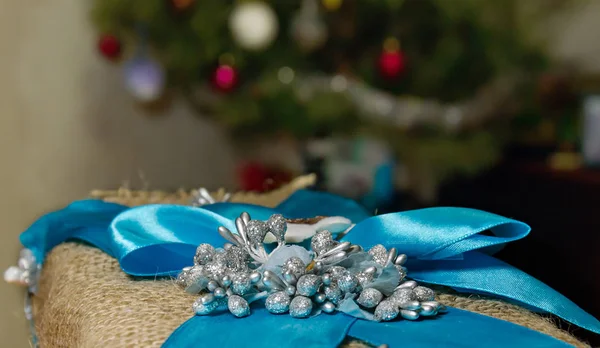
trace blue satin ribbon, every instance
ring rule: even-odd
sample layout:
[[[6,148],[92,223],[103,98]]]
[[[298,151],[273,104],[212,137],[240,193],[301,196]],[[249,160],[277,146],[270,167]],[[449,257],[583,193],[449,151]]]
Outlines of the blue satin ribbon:
[[[22,244],[33,251],[39,261],[54,246],[68,239],[78,239],[93,244],[118,260],[124,272],[137,276],[157,276],[176,275],[183,267],[191,265],[196,246],[202,243],[220,245],[226,241],[215,230],[221,225],[235,231],[234,220],[243,211],[249,212],[252,218],[265,220],[274,213],[280,213],[289,218],[324,216],[345,216],[357,224],[344,239],[366,247],[378,244],[396,248],[409,256],[409,276],[421,282],[448,286],[458,290],[488,294],[506,299],[536,310],[553,314],[590,331],[600,334],[600,322],[566,298],[539,281],[489,255],[506,243],[525,237],[530,230],[527,224],[493,214],[471,209],[442,207],[371,216],[355,202],[329,194],[300,190],[274,209],[247,204],[233,203],[219,203],[199,208],[170,205],[150,205],[130,209],[120,205],[93,200],[78,201],[61,210],[42,217],[20,236]],[[174,332],[164,347],[187,347],[201,341],[219,346],[244,345],[251,338],[253,344],[264,347],[337,346],[347,334],[374,344],[402,345],[407,339],[414,347],[448,346],[508,346],[560,347],[567,345],[553,338],[511,323],[455,309],[439,318],[417,322],[399,321],[380,323],[359,320],[343,314],[323,315],[304,320],[272,315],[258,307],[249,318],[239,319],[229,315],[193,317]],[[490,230],[493,236],[481,233]]]

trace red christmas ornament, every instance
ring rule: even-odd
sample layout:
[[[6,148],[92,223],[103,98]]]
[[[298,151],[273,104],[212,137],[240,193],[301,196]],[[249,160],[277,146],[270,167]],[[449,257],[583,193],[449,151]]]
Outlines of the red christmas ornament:
[[[212,78],[212,82],[214,87],[219,91],[224,93],[228,93],[234,90],[237,85],[238,79],[238,73],[233,66],[229,65],[219,65],[214,72]]]
[[[121,43],[119,39],[114,36],[109,34],[105,34],[100,37],[98,43],[98,48],[102,55],[107,59],[114,60],[120,57],[121,51]]]
[[[285,171],[268,167],[260,163],[254,162],[250,162],[241,166],[239,172],[239,179],[241,188],[243,191],[254,192],[267,192],[276,189],[284,184],[288,183],[292,178],[291,174]]]
[[[194,5],[195,1],[196,0],[169,0],[169,2],[174,10],[177,12],[180,12],[185,11],[189,9]]]
[[[404,71],[406,66],[405,63],[405,59],[404,55],[400,49],[398,41],[394,39],[388,39],[384,44],[384,49],[378,60],[378,66],[381,76],[386,79],[395,79],[399,77]]]

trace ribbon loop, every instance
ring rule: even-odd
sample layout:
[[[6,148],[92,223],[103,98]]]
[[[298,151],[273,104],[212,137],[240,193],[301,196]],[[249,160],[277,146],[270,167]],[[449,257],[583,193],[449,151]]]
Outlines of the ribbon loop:
[[[345,239],[353,243],[368,247],[378,244],[396,248],[410,257],[425,260],[431,260],[461,258],[463,253],[478,249],[486,249],[501,245],[524,237],[530,232],[530,227],[524,223],[486,212],[473,209],[449,207],[438,207],[388,214],[371,217],[357,224]],[[488,230],[492,232],[493,236],[480,234]]]

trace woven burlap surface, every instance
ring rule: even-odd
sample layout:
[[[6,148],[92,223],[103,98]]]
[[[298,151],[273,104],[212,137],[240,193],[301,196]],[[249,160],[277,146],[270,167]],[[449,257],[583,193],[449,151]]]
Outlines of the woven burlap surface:
[[[117,260],[93,247],[76,243],[65,243],[58,246],[48,254],[41,276],[38,293],[34,298],[34,318],[40,347],[159,347],[171,333],[192,315],[191,306],[196,296],[185,293],[169,279],[134,279],[121,271]],[[509,321],[547,334],[579,347],[587,347],[567,332],[559,329],[550,319],[542,317],[519,307],[500,301],[447,293],[438,293],[438,300],[447,305]],[[181,192],[173,194],[124,191],[111,193],[95,192],[92,196],[129,205],[136,205],[165,202],[180,204],[188,204],[190,192]],[[310,185],[314,178],[305,177],[289,186],[265,196],[261,195],[258,203],[256,195],[239,194],[234,196],[234,200],[273,206],[280,202],[297,189]],[[365,347],[363,343],[348,338],[344,346]]]

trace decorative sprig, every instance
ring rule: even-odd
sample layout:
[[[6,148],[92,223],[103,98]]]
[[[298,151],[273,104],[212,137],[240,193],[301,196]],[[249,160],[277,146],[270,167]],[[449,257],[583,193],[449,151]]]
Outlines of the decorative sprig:
[[[411,321],[422,316],[434,316],[445,308],[435,300],[434,290],[418,285],[414,280],[405,280],[407,255],[398,253],[395,248],[386,249],[383,245],[376,245],[367,252],[361,246],[335,240],[328,230],[316,232],[311,241],[312,252],[300,247],[293,252],[281,249],[285,244],[286,220],[280,215],[272,215],[268,221],[252,220],[249,214],[243,212],[235,221],[237,234],[224,227],[218,227],[218,233],[230,242],[222,248],[215,248],[207,244],[200,245],[194,258],[195,265],[183,270],[178,279],[178,283],[185,287],[188,292],[204,293],[193,305],[196,314],[205,315],[219,309],[228,308],[231,313],[238,317],[250,315],[249,302],[265,298],[265,306],[268,311],[275,314],[289,312],[292,317],[304,318],[321,311],[328,313],[338,310],[351,311],[358,309],[365,311],[365,316],[378,321],[392,320],[398,316]],[[276,238],[277,246],[270,254],[265,251],[264,240],[269,232]],[[275,259],[271,259],[278,250],[290,253],[288,258],[281,258],[280,253]],[[306,255],[307,264],[299,255]],[[345,263],[351,256],[355,259]]]

